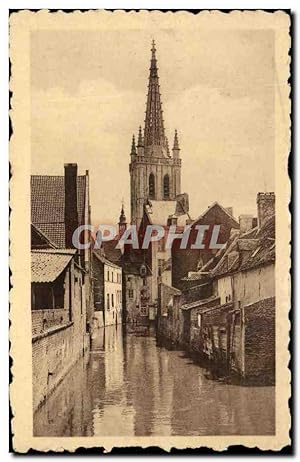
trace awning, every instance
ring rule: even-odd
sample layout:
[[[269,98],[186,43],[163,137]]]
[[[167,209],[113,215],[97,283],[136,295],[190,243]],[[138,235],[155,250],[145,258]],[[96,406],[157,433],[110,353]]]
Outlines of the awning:
[[[63,249],[52,249],[51,251],[47,250],[36,250],[31,252],[31,283],[50,283],[56,280],[68,265],[76,252],[76,250],[65,249],[65,254]]]

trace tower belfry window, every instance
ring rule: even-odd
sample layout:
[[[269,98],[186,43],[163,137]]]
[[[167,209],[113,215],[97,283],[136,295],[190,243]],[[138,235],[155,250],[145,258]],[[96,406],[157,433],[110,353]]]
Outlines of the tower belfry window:
[[[149,198],[151,199],[155,199],[155,178],[152,172],[149,177]]]
[[[169,176],[167,173],[164,177],[163,184],[164,182],[163,186],[164,194],[164,198],[167,199],[170,197],[170,185]]]

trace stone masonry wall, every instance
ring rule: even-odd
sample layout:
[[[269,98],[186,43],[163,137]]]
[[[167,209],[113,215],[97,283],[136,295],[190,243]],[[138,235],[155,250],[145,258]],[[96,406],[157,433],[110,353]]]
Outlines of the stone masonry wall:
[[[33,334],[32,341],[33,399],[33,409],[36,410],[38,406],[42,403],[46,396],[50,394],[79,358],[89,347],[89,335],[86,330],[86,307],[84,286],[82,286],[83,279],[80,271],[73,267],[71,274],[72,310],[71,321],[67,321],[63,324],[46,327],[41,333]],[[32,311],[33,319],[36,313]]]
[[[244,309],[245,341],[245,371],[244,375],[246,380],[258,382],[265,384],[275,383],[275,297],[271,297],[247,306]]]
[[[52,327],[66,324],[69,320],[69,314],[68,310],[64,309],[54,309],[50,310],[32,310],[32,334],[35,335],[42,333],[46,329],[52,328]]]

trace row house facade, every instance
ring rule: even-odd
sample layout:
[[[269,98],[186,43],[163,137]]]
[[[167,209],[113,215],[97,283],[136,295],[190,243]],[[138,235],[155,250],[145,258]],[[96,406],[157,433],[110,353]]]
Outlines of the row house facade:
[[[225,249],[221,250],[198,271],[190,274],[184,280],[180,295],[169,295],[168,307],[175,305],[173,309],[166,310],[166,302],[161,295],[161,314],[158,326],[159,335],[164,338],[164,332],[168,332],[168,341],[183,346],[199,361],[208,364],[213,375],[234,378],[247,383],[273,384],[275,380],[275,195],[271,193],[259,193],[257,197],[258,219],[255,227],[256,221],[248,220],[247,232],[235,230],[232,232]],[[163,293],[171,292],[162,285],[161,289]]]
[[[33,392],[33,407],[35,411],[62,379],[77,360],[89,349],[92,314],[91,299],[91,256],[88,250],[79,250],[74,247],[72,240],[73,233],[78,226],[90,222],[89,191],[88,171],[85,175],[77,176],[77,164],[65,164],[65,176],[32,175],[31,180],[31,308],[32,330]],[[90,237],[84,233],[81,242],[86,243]]]
[[[94,314],[94,326],[98,328],[113,325],[117,325],[122,323],[122,314],[122,268],[104,257],[101,251],[93,250],[93,282],[94,304],[95,309]]]

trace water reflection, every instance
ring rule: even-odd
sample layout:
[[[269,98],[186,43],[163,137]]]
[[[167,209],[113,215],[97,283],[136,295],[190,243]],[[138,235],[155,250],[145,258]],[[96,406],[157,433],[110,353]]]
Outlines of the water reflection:
[[[268,435],[275,433],[275,387],[242,387],[218,383],[207,379],[204,374],[204,370],[184,356],[183,352],[171,351],[157,347],[154,336],[138,336],[131,334],[123,337],[121,328],[113,326],[99,331],[92,343],[92,351],[89,356],[79,361],[42,407],[34,415],[34,436],[111,436],[134,435],[138,436],[157,435],[161,436],[174,435],[223,435],[227,434],[252,435]]]

